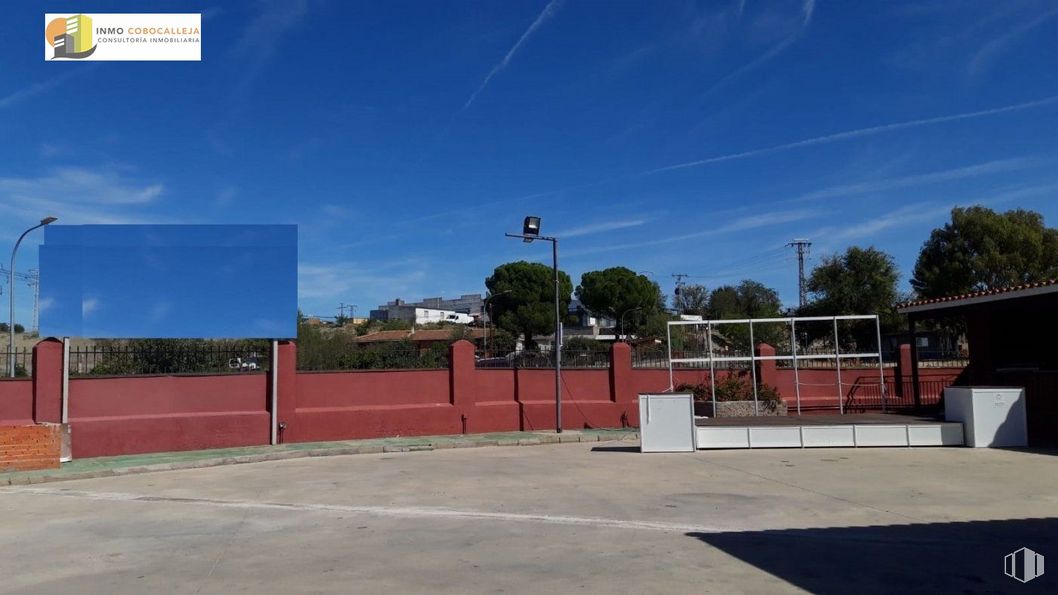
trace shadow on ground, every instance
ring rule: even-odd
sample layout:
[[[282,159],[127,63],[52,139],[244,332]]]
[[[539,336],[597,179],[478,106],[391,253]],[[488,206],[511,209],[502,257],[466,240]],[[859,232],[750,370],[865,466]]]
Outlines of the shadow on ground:
[[[641,448],[638,446],[598,446],[591,449],[592,452],[622,452],[626,453],[630,452],[639,453]]]
[[[770,530],[753,532],[691,533],[686,534],[698,539],[797,587],[816,593],[888,592],[973,593],[1017,592],[1022,593],[1058,593],[1058,568],[1025,584],[1004,575],[1004,556],[1024,546],[1058,562],[1058,518],[1032,518],[1026,519],[811,529]]]

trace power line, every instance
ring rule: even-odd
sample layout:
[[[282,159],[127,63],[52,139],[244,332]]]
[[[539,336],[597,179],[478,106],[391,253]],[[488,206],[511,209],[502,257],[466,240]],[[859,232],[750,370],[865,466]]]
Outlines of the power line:
[[[38,269],[29,269],[27,273],[20,273],[16,271],[15,278],[26,282],[28,286],[34,290],[34,303],[32,321],[32,330],[36,333],[39,329],[39,314],[40,292],[40,278]],[[9,270],[0,265],[0,276],[5,280],[9,279]],[[9,287],[9,291],[14,290]]]

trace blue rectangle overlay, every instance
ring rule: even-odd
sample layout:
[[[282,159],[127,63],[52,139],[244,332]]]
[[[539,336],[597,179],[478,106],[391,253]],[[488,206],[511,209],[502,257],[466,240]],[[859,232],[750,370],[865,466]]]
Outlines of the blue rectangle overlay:
[[[297,225],[52,225],[45,228],[44,242],[40,247],[40,323],[42,336],[108,338],[292,338],[296,336],[297,289]]]

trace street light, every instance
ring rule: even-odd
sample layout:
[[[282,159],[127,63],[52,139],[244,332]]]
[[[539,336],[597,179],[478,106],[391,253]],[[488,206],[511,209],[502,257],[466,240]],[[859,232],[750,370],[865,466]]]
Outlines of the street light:
[[[16,364],[14,339],[15,335],[14,321],[15,315],[15,288],[14,284],[15,274],[15,259],[17,251],[21,242],[27,234],[36,229],[47,225],[57,220],[57,217],[49,216],[42,219],[39,224],[32,227],[23,232],[16,242],[12,251],[9,270],[9,374],[13,379],[16,375]]]
[[[624,319],[626,315],[632,312],[638,311],[642,309],[641,305],[627,310],[623,312],[620,318],[620,331],[622,335],[625,335],[625,328]],[[624,338],[627,340],[627,337]]]
[[[561,410],[561,360],[562,338],[562,326],[560,314],[560,287],[558,263],[558,239],[554,237],[540,236],[540,216],[526,216],[523,222],[523,230],[522,234],[505,233],[506,237],[520,238],[526,243],[530,243],[536,240],[551,241],[553,250],[554,296],[554,303],[555,325],[553,350],[555,354],[555,396],[556,418],[556,433],[562,433]]]

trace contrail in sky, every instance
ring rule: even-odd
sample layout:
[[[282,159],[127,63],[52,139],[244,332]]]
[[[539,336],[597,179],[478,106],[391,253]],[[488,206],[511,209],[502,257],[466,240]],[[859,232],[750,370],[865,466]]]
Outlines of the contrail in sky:
[[[710,87],[706,92],[702,94],[702,98],[709,96],[732,80],[758,67],[779,55],[800,38],[810,25],[815,6],[815,0],[805,0],[802,6],[802,17],[800,26],[798,30],[759,57],[724,76]]]
[[[471,95],[462,107],[460,111],[465,111],[474,102],[477,97],[487,86],[493,77],[506,67],[516,53],[520,48],[536,30],[552,17],[559,7],[563,0],[551,0],[544,8],[534,21],[506,54],[500,62],[488,73],[479,86]]]
[[[904,129],[969,119],[1028,109],[1058,103],[1058,94],[1038,100],[983,110],[894,123],[845,131],[778,145],[678,164],[657,168],[641,172],[637,175],[648,175],[714,163],[737,160],[797,148],[824,144]]]

